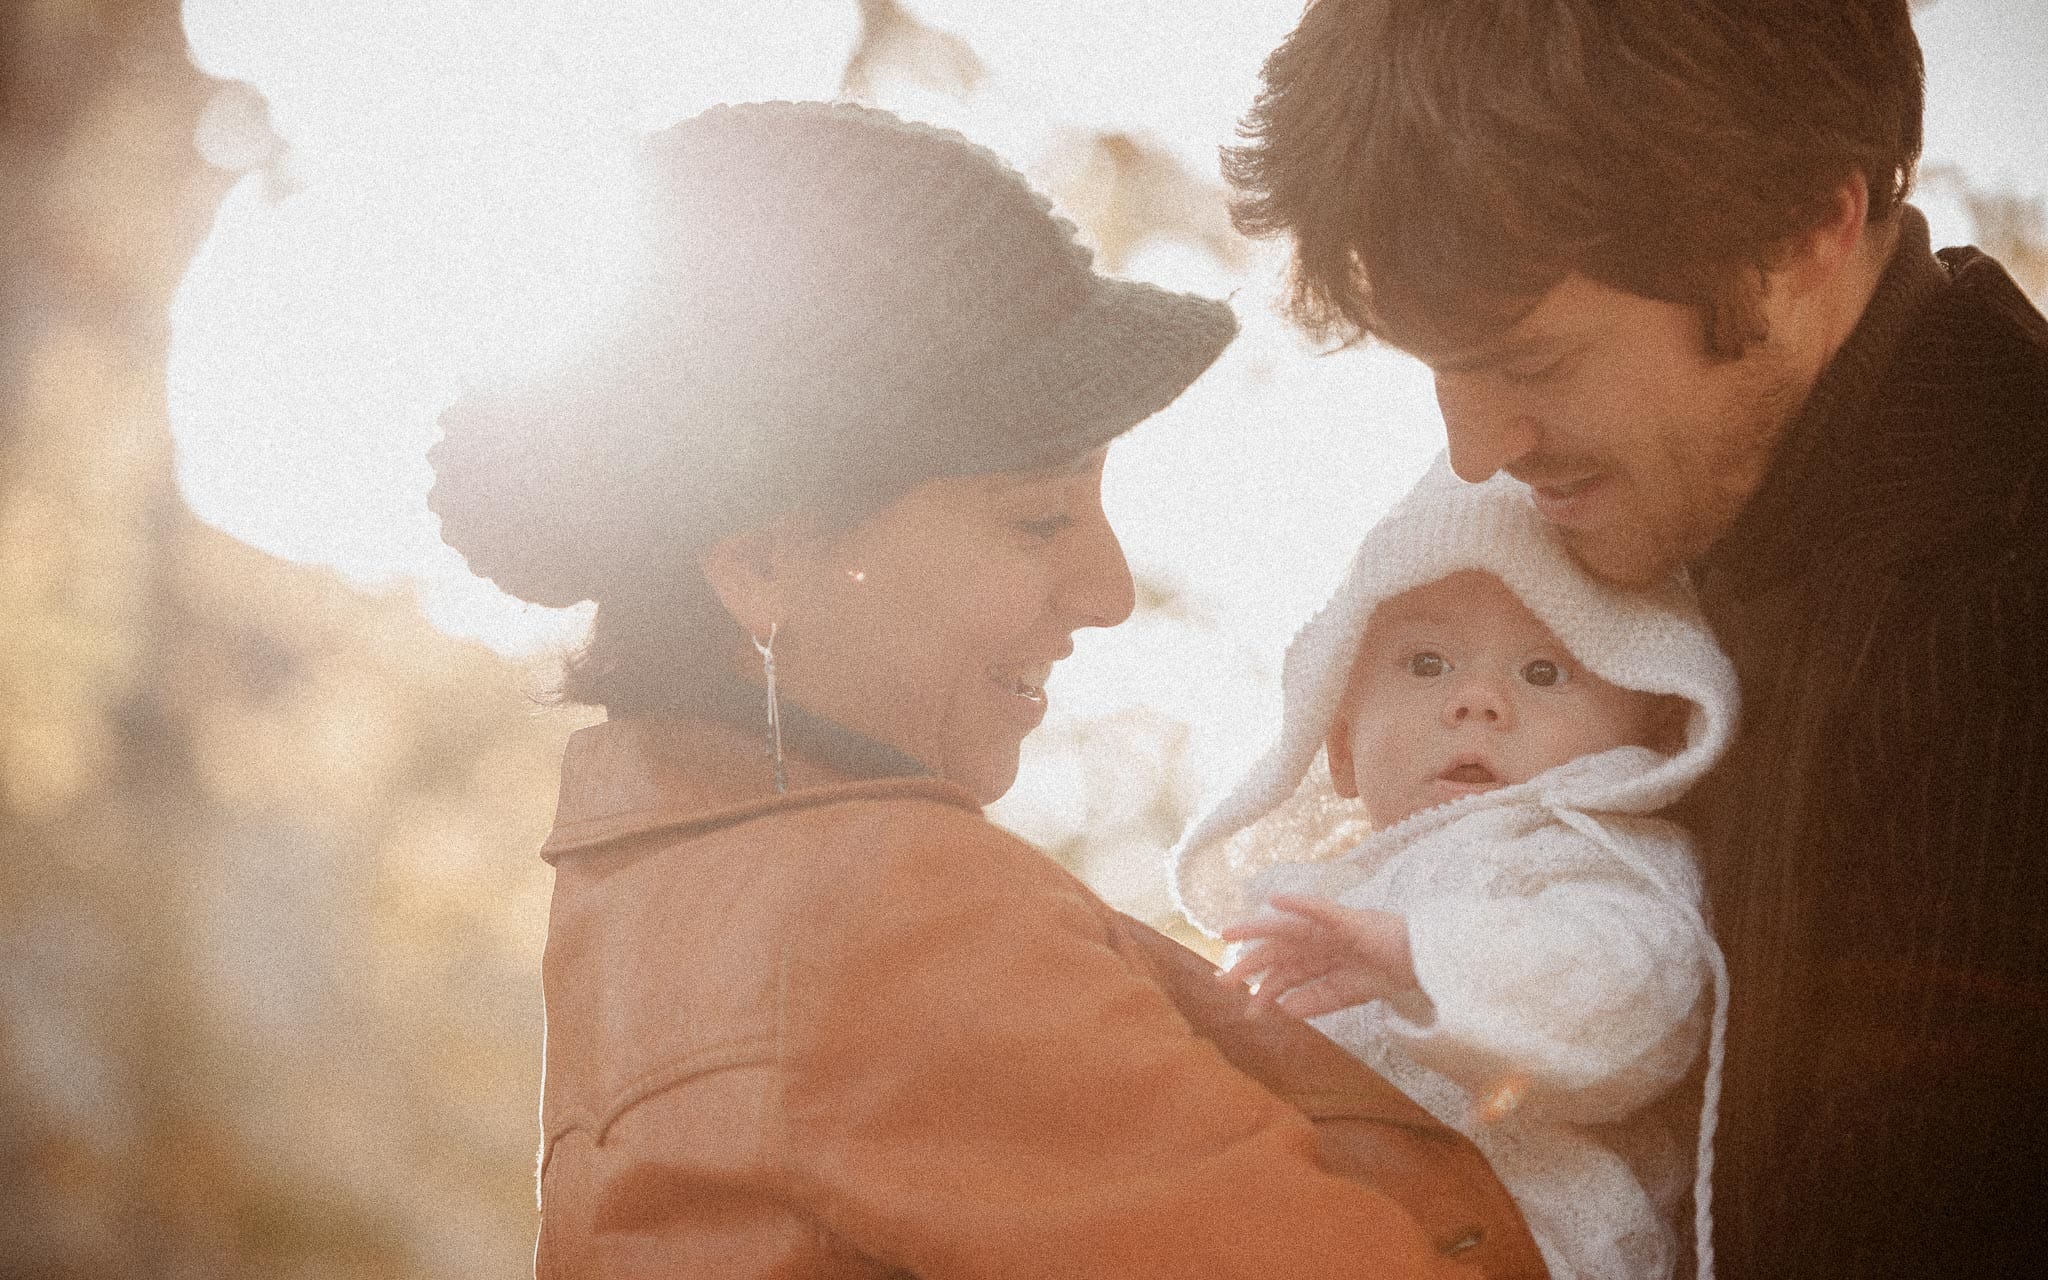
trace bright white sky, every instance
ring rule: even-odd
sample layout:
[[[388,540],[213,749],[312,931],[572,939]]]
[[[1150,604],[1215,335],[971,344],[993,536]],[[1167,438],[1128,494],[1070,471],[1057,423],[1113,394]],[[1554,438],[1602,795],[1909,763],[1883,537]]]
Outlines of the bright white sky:
[[[435,416],[467,383],[541,362],[598,315],[634,253],[633,195],[624,164],[636,132],[665,126],[719,100],[832,96],[857,31],[856,0],[496,0],[185,1],[187,35],[203,69],[257,86],[289,153],[233,188],[174,305],[169,397],[181,488],[201,517],[278,556],[332,567],[364,587],[409,587],[435,625],[517,654],[575,637],[586,618],[519,605],[473,577],[439,541],[424,502]],[[1215,629],[1154,622],[1086,636],[1051,688],[1062,717],[1143,705],[1192,726],[1195,772],[1212,784],[1243,760],[1269,730],[1278,650],[1336,575],[1359,531],[1419,473],[1442,439],[1425,371],[1386,351],[1319,358],[1271,313],[1279,250],[1266,246],[1245,273],[1232,272],[1188,249],[1141,251],[1129,274],[1234,300],[1246,332],[1207,378],[1112,453],[1108,503],[1136,568],[1184,587],[1218,616]],[[1252,94],[1259,62],[1297,18],[1301,0],[910,1],[918,18],[967,40],[990,73],[966,99],[885,80],[881,105],[968,132],[1033,172],[1067,130],[1121,129],[1155,136],[1205,174]],[[2048,16],[2039,0],[1941,0],[1918,16],[1929,72],[1926,161],[1959,163],[1973,179],[2048,198]],[[1060,762],[1038,752],[1008,807],[1019,826],[1050,838],[1061,827]],[[247,129],[249,100],[226,95],[204,129],[210,154],[241,165],[264,144]],[[1949,201],[1926,200],[1938,244],[1966,241],[1969,227]]]

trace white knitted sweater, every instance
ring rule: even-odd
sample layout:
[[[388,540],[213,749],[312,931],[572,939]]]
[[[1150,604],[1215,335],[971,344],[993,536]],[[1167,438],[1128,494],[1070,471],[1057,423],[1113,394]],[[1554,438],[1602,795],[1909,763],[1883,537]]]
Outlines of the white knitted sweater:
[[[1672,1276],[1677,1258],[1671,1215],[1689,1180],[1695,1193],[1699,1276],[1711,1276],[1711,1148],[1726,1002],[1725,969],[1702,914],[1699,879],[1684,832],[1649,815],[1673,801],[1720,755],[1734,726],[1736,680],[1680,579],[1648,592],[1617,592],[1585,576],[1510,477],[1465,486],[1442,461],[1367,535],[1337,593],[1290,645],[1283,674],[1284,724],[1271,749],[1185,835],[1170,857],[1173,894],[1187,918],[1212,935],[1280,891],[1309,892],[1406,916],[1421,995],[1337,1011],[1315,1024],[1481,1147],[1519,1203],[1555,1277],[1636,1279]],[[1679,696],[1691,703],[1683,749],[1671,756],[1632,746],[1583,757],[1529,780],[1424,811],[1380,832],[1367,829],[1355,803],[1336,796],[1318,754],[1371,610],[1382,600],[1465,568],[1497,573],[1589,670],[1622,687]],[[1704,1039],[1709,1056],[1691,1170],[1664,1101],[1696,1061]]]

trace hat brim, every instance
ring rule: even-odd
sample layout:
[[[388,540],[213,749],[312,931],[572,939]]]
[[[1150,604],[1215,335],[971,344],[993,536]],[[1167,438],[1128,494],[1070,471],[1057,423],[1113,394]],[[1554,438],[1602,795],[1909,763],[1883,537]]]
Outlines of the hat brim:
[[[993,370],[982,385],[982,448],[962,451],[956,472],[987,473],[1057,466],[1085,456],[1168,406],[1214,363],[1239,330],[1228,304],[1135,281],[1099,277],[1088,298],[1060,325],[1009,363]],[[1008,420],[1006,429],[987,430],[989,419]]]

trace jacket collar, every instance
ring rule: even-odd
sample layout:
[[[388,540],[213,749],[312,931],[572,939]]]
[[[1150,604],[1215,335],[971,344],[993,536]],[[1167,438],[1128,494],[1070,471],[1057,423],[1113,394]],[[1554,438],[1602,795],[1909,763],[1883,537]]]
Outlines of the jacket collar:
[[[1883,416],[1877,399],[1885,394],[1887,377],[1927,303],[1950,283],[1949,269],[1932,253],[1927,219],[1915,208],[1903,206],[1894,251],[1857,325],[1826,366],[1779,443],[1767,477],[1735,521],[1697,566],[1701,591],[1711,597],[1742,598],[1799,569],[1838,521],[1837,502],[1862,500],[1846,493],[1846,478],[1859,474],[1864,456],[1886,446],[1873,438],[1874,422]]]
[[[638,836],[695,834],[772,813],[862,798],[921,797],[980,812],[980,806],[962,787],[927,775],[908,759],[839,728],[824,734],[800,733],[807,744],[794,750],[784,734],[789,793],[775,792],[772,766],[758,733],[711,717],[649,716],[612,720],[574,732],[566,748],[555,825],[540,853],[547,862]]]

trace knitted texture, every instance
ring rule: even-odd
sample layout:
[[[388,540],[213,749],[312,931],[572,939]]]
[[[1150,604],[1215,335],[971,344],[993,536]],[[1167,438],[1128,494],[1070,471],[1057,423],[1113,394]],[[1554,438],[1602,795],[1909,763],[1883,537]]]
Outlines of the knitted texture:
[[[1215,359],[1237,328],[1227,305],[1096,274],[1074,228],[1001,159],[957,134],[847,103],[779,102],[717,106],[652,138],[645,156],[653,237],[645,276],[610,331],[577,360],[519,386],[472,393],[442,415],[431,501],[446,540],[480,573],[521,598],[556,606],[604,596],[618,566],[692,553],[729,534],[798,508],[848,517],[876,509],[928,478],[1058,465],[1083,455],[1167,405]]]
[[[1280,891],[1319,893],[1350,906],[1399,911],[1407,920],[1420,994],[1341,1010],[1316,1024],[1483,1148],[1522,1207],[1555,1276],[1669,1277],[1677,1254],[1669,1217],[1686,1183],[1686,1162],[1657,1105],[1688,1073],[1706,1030],[1708,1058],[1692,1172],[1700,1276],[1710,1275],[1712,1145],[1726,1004],[1725,966],[1702,914],[1700,881],[1683,832],[1648,815],[1672,802],[1721,755],[1735,726],[1736,679],[1680,577],[1643,592],[1613,590],[1588,577],[1534,509],[1526,487],[1506,476],[1467,486],[1440,460],[1364,539],[1336,593],[1290,644],[1283,670],[1283,724],[1271,748],[1185,834],[1169,858],[1174,899],[1192,922],[1212,935]],[[1425,810],[1381,831],[1370,830],[1357,803],[1336,796],[1320,751],[1372,612],[1385,599],[1465,569],[1495,573],[1591,672],[1621,687],[1683,698],[1689,705],[1683,746],[1672,756],[1628,745],[1572,760],[1530,779]]]
[[[1282,666],[1283,721],[1276,739],[1247,773],[1197,819],[1168,856],[1174,901],[1190,921],[1211,935],[1244,914],[1243,887],[1258,869],[1246,857],[1285,858],[1287,848],[1332,851],[1331,839],[1363,832],[1355,806],[1331,802],[1326,769],[1311,770],[1337,712],[1366,623],[1381,601],[1464,569],[1497,574],[1585,667],[1616,686],[1682,698],[1690,704],[1682,751],[1630,775],[1572,775],[1559,803],[1590,811],[1643,814],[1669,805],[1721,755],[1733,731],[1739,696],[1732,668],[1718,648],[1681,576],[1645,591],[1622,591],[1592,580],[1577,564],[1553,528],[1537,514],[1526,487],[1503,473],[1478,486],[1459,481],[1443,456],[1363,539],[1338,589],[1290,643]],[[1231,841],[1232,836],[1270,815],[1290,829],[1285,841]]]
[[[1314,1020],[1317,1027],[1480,1147],[1520,1205],[1555,1280],[1656,1280],[1673,1275],[1678,1249],[1672,1219],[1694,1168],[1680,1137],[1685,1117],[1663,1106],[1693,1067],[1708,1025],[1715,956],[1710,938],[1694,926],[1700,894],[1687,842],[1677,828],[1650,818],[1607,818],[1596,840],[1537,805],[1474,798],[1441,806],[1374,835],[1332,864],[1277,864],[1256,879],[1253,894],[1311,891],[1352,907],[1398,912],[1407,922],[1419,993],[1352,1006]],[[1641,765],[1619,750],[1587,759],[1616,772]]]

